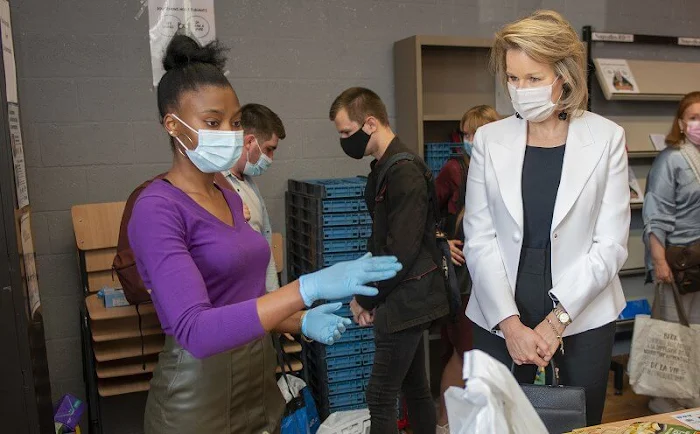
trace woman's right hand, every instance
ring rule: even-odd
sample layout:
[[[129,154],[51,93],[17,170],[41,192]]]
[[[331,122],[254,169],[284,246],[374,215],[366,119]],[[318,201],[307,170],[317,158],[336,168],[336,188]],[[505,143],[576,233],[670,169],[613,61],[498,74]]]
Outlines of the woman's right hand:
[[[521,323],[519,317],[512,316],[502,321],[499,326],[504,335],[508,351],[514,363],[518,365],[529,364],[534,364],[541,367],[547,367],[552,356],[549,345],[538,333]]]
[[[466,261],[465,260],[464,254],[462,250],[464,243],[460,240],[448,240],[450,248],[452,261],[454,265],[460,266],[464,265]]]
[[[667,261],[663,260],[664,261],[658,261],[654,262],[654,271],[655,279],[657,282],[668,283],[673,283],[673,275],[669,265],[668,265]]]
[[[341,262],[313,273],[301,276],[299,280],[300,289],[299,290],[304,303],[309,308],[314,301],[322,299],[327,300],[335,300],[347,298],[356,295],[374,296],[378,294],[378,289],[366,285],[372,282],[387,280],[394,277],[403,268],[395,256],[384,256],[372,257],[370,252],[360,258],[352,261]]]

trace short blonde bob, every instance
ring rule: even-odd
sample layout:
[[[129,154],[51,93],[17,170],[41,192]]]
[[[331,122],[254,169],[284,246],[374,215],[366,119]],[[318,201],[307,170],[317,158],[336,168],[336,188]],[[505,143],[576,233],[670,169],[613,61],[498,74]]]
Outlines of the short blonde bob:
[[[575,116],[579,115],[587,108],[588,92],[586,78],[586,60],[585,49],[576,32],[568,21],[560,14],[554,11],[546,10],[540,10],[527,17],[506,25],[495,34],[495,40],[491,52],[490,64],[492,69],[503,81],[504,86],[507,86],[506,66],[506,54],[509,49],[521,50],[536,62],[551,65],[557,75],[563,79],[564,85],[564,93],[559,103],[561,110]]]
[[[473,134],[475,133],[477,129],[486,124],[496,121],[501,118],[494,108],[488,105],[480,105],[471,108],[464,113],[460,123],[460,127],[463,132]]]

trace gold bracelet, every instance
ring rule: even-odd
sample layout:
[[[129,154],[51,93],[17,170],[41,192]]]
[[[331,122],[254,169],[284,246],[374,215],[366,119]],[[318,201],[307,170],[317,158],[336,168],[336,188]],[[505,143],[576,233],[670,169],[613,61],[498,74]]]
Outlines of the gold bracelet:
[[[300,317],[299,324],[299,333],[303,341],[310,343],[314,341],[305,336],[302,330],[302,326],[304,317],[307,315],[308,311],[304,311]]]
[[[551,321],[547,316],[546,320],[555,334],[560,344],[560,350],[562,355],[564,355],[564,350],[563,339],[559,332]]]

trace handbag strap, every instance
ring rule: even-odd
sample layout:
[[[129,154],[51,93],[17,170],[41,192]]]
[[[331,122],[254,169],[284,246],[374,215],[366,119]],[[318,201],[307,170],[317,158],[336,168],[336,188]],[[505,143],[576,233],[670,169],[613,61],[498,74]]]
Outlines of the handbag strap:
[[[655,299],[652,308],[652,313],[651,317],[655,319],[662,319],[661,304],[664,295],[663,288],[667,285],[671,286],[677,313],[679,319],[679,323],[685,326],[689,327],[689,322],[687,318],[687,315],[683,307],[682,298],[674,281],[669,284],[662,282],[658,282],[656,285],[656,290]]]
[[[680,149],[681,153],[688,163],[695,176],[699,184],[700,182],[700,150],[694,145],[687,142],[682,145]]]
[[[552,371],[552,382],[551,386],[557,387],[560,386],[559,381],[559,371],[557,366],[556,365],[554,358],[552,358],[549,365]],[[511,364],[511,373],[514,374],[515,368],[515,364],[514,360]]]
[[[273,334],[271,334],[272,341],[277,355],[277,359],[278,365],[281,370],[281,374],[284,379],[288,389],[289,393],[292,398],[294,397],[288,379],[288,372],[291,372],[291,365],[289,371],[287,370],[287,366],[284,361],[287,359],[286,354],[283,350],[280,341],[280,337]]]

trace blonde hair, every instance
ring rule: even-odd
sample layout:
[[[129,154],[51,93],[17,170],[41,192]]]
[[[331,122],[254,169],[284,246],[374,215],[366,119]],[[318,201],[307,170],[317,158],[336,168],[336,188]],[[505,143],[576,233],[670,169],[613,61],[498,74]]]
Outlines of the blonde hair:
[[[478,128],[488,123],[496,121],[501,118],[494,108],[488,105],[478,105],[480,106],[475,106],[466,111],[462,117],[460,124],[460,127],[464,132],[475,133]]]
[[[506,87],[507,82],[506,69],[506,54],[508,50],[521,50],[536,62],[551,65],[558,76],[562,78],[564,93],[558,104],[561,110],[575,116],[579,115],[587,108],[588,94],[585,71],[586,67],[585,49],[576,32],[568,21],[560,14],[554,11],[546,10],[540,10],[527,17],[506,25],[495,34],[495,40],[491,52],[490,64],[493,71],[499,75]]]
[[[680,127],[679,122],[683,117],[687,109],[692,105],[700,102],[700,91],[695,91],[685,95],[680,102],[672,125],[671,130],[665,139],[666,144],[673,148],[679,148],[681,144],[685,141],[685,135]]]

